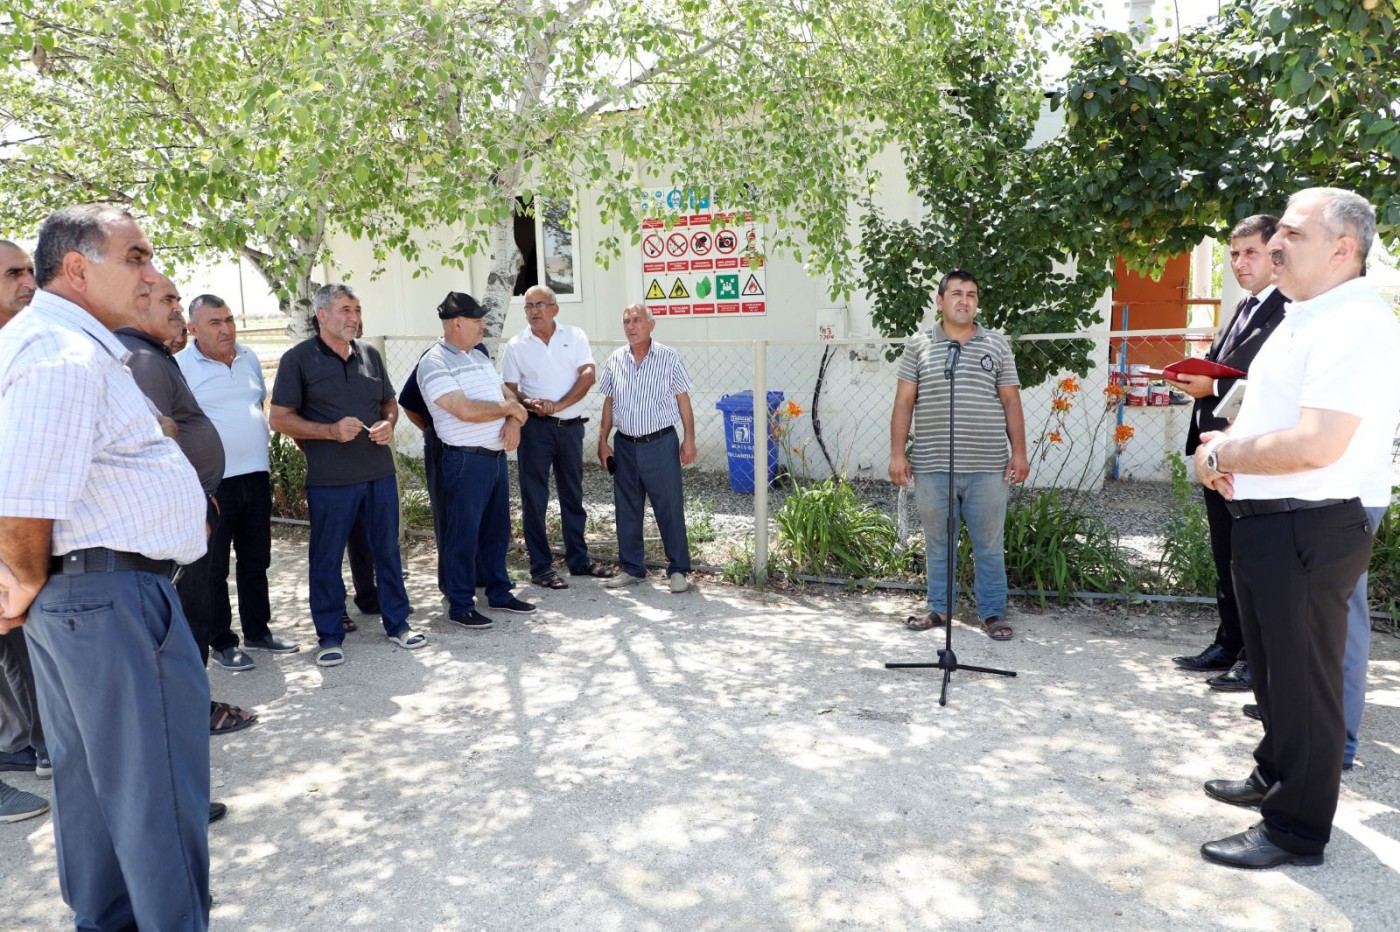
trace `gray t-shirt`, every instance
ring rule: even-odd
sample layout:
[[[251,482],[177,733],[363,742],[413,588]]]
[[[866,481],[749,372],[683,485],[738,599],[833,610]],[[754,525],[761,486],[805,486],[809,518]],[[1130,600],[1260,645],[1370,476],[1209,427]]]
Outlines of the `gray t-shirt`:
[[[351,341],[351,354],[344,361],[317,335],[289,349],[280,360],[270,403],[296,410],[301,417],[317,423],[332,424],[347,416],[358,418],[367,428],[382,419],[382,404],[394,398],[394,391],[377,348],[360,340]],[[346,443],[330,440],[303,440],[308,467],[306,485],[350,485],[385,478],[395,473],[391,446],[375,444],[364,429],[354,439]]]
[[[997,388],[1020,384],[1010,343],[999,333],[985,330],[980,324],[960,352],[953,383],[944,378],[949,341],[940,324],[916,332],[908,341],[900,363],[898,378],[918,385],[913,424],[914,443],[909,462],[915,474],[948,470],[948,410],[950,385],[954,386],[955,471],[960,472],[1004,471],[1010,457],[1005,412]]]

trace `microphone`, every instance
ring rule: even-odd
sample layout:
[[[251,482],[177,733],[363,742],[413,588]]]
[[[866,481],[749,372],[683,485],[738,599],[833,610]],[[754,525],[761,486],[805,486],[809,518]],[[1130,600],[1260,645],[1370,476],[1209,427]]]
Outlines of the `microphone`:
[[[962,346],[959,342],[950,340],[948,343],[948,353],[946,359],[944,371],[944,376],[946,380],[952,380],[961,352]]]

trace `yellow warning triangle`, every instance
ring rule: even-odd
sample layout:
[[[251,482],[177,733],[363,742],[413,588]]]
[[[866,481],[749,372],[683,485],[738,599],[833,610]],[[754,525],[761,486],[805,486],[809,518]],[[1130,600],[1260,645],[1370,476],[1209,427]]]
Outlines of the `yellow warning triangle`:
[[[665,299],[665,293],[663,289],[660,285],[658,279],[653,279],[646,293],[646,298],[650,300]]]
[[[677,277],[669,295],[669,299],[686,299],[691,296],[683,281]]]

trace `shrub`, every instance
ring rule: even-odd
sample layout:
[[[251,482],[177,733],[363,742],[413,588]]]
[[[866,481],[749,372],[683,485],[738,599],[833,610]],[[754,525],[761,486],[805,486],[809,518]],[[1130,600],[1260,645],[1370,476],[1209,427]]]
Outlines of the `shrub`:
[[[304,452],[293,441],[279,433],[272,433],[269,446],[270,466],[270,478],[273,500],[273,511],[276,516],[305,520],[310,516],[305,494],[305,483],[307,468]]]
[[[1171,473],[1172,495],[1176,508],[1168,517],[1163,526],[1163,551],[1157,565],[1157,574],[1169,591],[1176,594],[1212,595],[1216,592],[1217,577],[1212,554],[1207,514],[1203,503],[1196,493],[1196,486],[1188,478],[1187,466],[1181,455],[1171,452],[1167,457]]]
[[[1062,604],[1072,591],[1120,592],[1135,584],[1136,577],[1114,531],[1101,520],[1076,508],[1070,498],[1063,502],[1057,489],[1038,490],[1029,500],[1018,495],[1008,509],[1005,531],[1006,567],[1009,586],[1039,593],[1043,605],[1047,594],[1053,593]],[[960,547],[959,562],[971,580],[971,549],[969,543]]]
[[[1370,605],[1390,613],[1392,630],[1400,625],[1400,512],[1393,504],[1381,521],[1375,541],[1369,571],[1368,590]],[[1395,489],[1392,494],[1392,501],[1400,490]]]
[[[820,576],[831,574],[859,578],[899,575],[908,567],[908,554],[896,551],[897,533],[892,519],[862,503],[850,483],[837,476],[819,483],[801,487],[792,492],[775,516],[779,544],[796,571]]]

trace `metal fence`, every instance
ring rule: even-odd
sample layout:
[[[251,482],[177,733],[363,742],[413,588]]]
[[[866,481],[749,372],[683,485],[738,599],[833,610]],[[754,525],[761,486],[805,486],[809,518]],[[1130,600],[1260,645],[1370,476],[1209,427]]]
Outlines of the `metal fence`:
[[[760,579],[769,557],[770,512],[768,444],[777,446],[775,467],[816,481],[836,473],[851,479],[883,510],[892,511],[895,496],[888,480],[889,425],[903,340],[851,339],[824,341],[679,341],[672,343],[683,355],[695,386],[692,395],[699,455],[695,469],[720,474],[729,469],[724,411],[745,390],[780,404],[774,432],[752,431],[754,456],[741,465],[753,473],[752,516],[754,565]],[[1170,478],[1168,454],[1182,452],[1191,413],[1190,398],[1133,374],[1136,366],[1158,367],[1203,349],[1209,330],[1164,330],[1023,336],[1013,344],[1022,381],[1032,488],[1052,487],[1085,495],[1100,491],[1105,483],[1164,482]],[[429,338],[387,337],[381,341],[394,385],[401,385],[423,351],[433,343]],[[586,400],[589,429],[585,442],[586,460],[592,458],[603,397],[593,391]],[[420,454],[422,438],[404,419],[396,440],[402,452]],[[623,343],[597,342],[591,346],[599,366]],[[491,341],[493,357],[499,358],[502,340]]]

